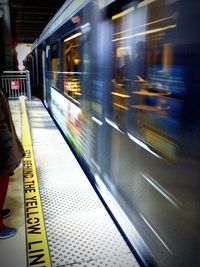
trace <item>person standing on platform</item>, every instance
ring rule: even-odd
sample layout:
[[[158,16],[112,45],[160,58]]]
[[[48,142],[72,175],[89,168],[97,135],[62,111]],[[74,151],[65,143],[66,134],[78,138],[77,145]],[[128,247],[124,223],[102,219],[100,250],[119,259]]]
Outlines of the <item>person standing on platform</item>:
[[[0,239],[8,238],[16,234],[16,229],[11,227],[6,227],[3,222],[4,218],[9,216],[11,212],[10,209],[3,209],[4,203],[6,198],[9,180],[9,176],[13,175],[13,171],[19,166],[24,155],[25,155],[23,147],[20,141],[17,136],[13,122],[9,105],[7,99],[0,88]]]

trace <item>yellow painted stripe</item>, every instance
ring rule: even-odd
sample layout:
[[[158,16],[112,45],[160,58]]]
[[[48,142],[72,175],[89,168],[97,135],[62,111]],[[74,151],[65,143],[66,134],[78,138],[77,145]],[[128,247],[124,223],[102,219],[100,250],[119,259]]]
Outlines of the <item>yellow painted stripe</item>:
[[[50,267],[51,263],[48,246],[44,222],[41,202],[38,184],[35,162],[34,157],[31,137],[26,107],[25,99],[21,99],[22,121],[22,141],[24,148],[25,152],[25,156],[23,160],[24,182],[25,204],[26,233],[27,243],[27,256],[28,266]]]

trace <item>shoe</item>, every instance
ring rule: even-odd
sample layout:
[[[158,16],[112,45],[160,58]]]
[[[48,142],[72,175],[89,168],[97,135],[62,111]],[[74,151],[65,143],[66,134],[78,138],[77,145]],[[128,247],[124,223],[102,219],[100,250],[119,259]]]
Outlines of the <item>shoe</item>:
[[[8,217],[9,215],[10,217],[11,211],[10,209],[3,209],[2,212],[2,218],[4,219]]]
[[[6,239],[11,237],[15,235],[16,233],[16,229],[15,228],[8,227],[4,228],[4,229],[0,231],[0,239]]]

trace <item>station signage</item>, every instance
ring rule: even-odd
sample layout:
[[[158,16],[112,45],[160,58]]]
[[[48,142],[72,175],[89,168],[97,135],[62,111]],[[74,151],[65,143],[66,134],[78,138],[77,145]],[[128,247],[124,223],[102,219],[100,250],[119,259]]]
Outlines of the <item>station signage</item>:
[[[14,80],[16,81],[11,81],[11,90],[19,90],[20,88],[20,84],[19,80]]]

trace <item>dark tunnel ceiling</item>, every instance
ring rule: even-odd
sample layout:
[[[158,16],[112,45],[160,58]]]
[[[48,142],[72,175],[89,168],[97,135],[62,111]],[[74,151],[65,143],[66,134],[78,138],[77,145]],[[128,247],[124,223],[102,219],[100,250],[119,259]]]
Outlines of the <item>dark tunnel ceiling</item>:
[[[16,44],[19,43],[33,43],[39,36],[44,28],[55,14],[65,1],[66,0],[31,0],[33,1],[27,0],[10,0],[11,12],[11,16],[13,32],[14,39]]]

